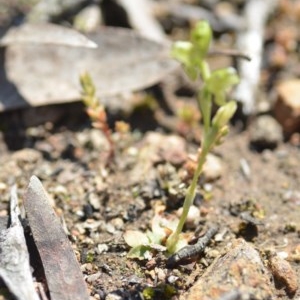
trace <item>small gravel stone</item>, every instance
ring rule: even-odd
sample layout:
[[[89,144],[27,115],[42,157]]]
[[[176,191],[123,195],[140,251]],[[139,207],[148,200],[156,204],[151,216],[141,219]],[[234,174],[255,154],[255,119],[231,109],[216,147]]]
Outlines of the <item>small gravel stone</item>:
[[[200,216],[200,212],[199,208],[193,205],[192,205],[189,210],[186,221],[185,225],[189,228],[195,228],[199,222]],[[183,209],[181,206],[177,211],[177,216],[179,217],[182,215]]]
[[[222,160],[218,157],[212,154],[208,154],[207,157],[206,161],[203,167],[203,172],[205,176],[206,181],[213,181],[221,177],[223,173],[223,167]]]
[[[19,164],[30,163],[35,163],[41,159],[42,157],[41,153],[40,152],[33,149],[26,148],[15,152],[12,156],[12,159],[17,161]]]
[[[287,80],[280,83],[277,87],[277,94],[278,94],[274,108],[274,114],[279,123],[282,125],[285,134],[289,135],[295,132],[300,130],[300,99],[299,95],[300,91],[300,79],[293,79],[291,80]]]
[[[176,282],[179,278],[179,277],[172,275],[168,277],[167,280],[170,284],[172,284]]]
[[[95,210],[99,210],[101,208],[101,204],[98,196],[94,193],[90,193],[88,197],[88,200],[91,205]]]
[[[281,126],[274,118],[268,115],[262,115],[257,118],[251,125],[250,130],[250,140],[251,144],[259,150],[272,149],[276,148],[279,143],[283,140],[283,134]]]
[[[269,264],[273,275],[276,281],[284,286],[286,290],[289,295],[294,295],[298,289],[297,276],[296,272],[292,269],[291,265],[288,262],[277,255],[275,255],[269,259]]]
[[[97,254],[101,254],[108,251],[109,249],[108,245],[106,244],[98,244],[97,247],[96,252],[97,250]]]
[[[76,16],[74,21],[74,25],[75,29],[82,31],[86,33],[91,32],[95,30],[99,27],[102,22],[102,16],[100,8],[98,5],[94,4],[87,7],[81,10]]]
[[[91,129],[90,132],[89,137],[90,135],[90,141],[92,145],[95,150],[100,150],[107,149],[109,148],[109,144],[106,137],[105,136],[99,129]]]
[[[68,193],[68,191],[66,187],[62,185],[58,185],[56,186],[55,186],[51,192],[55,194],[67,195]]]
[[[118,295],[114,293],[109,293],[105,298],[105,300],[121,300],[123,299],[121,295]]]
[[[96,272],[98,273],[92,274],[87,276],[86,280],[88,283],[92,283],[96,281],[96,280],[100,278],[101,273],[100,272]]]
[[[83,147],[91,147],[96,150],[104,150],[108,149],[109,145],[109,144],[104,134],[98,129],[89,129],[91,130],[87,130],[77,133],[76,136],[78,143]]]
[[[186,143],[184,139],[178,136],[172,135],[167,137],[166,137],[161,146],[161,156],[167,161],[176,166],[176,165],[180,165],[184,163],[187,158],[186,147]]]
[[[1,192],[6,190],[8,187],[4,182],[0,182],[0,190]]]
[[[115,229],[119,230],[123,228],[124,226],[124,221],[120,218],[115,218],[110,221],[111,223],[115,228]]]
[[[166,277],[166,271],[163,269],[159,268],[155,268],[157,276],[157,278],[161,281],[165,281]]]
[[[187,157],[186,146],[186,141],[182,138],[178,136],[174,135],[164,135],[160,133],[151,132],[147,134],[143,142],[146,147],[147,145],[149,150],[148,154],[149,158],[152,162],[156,162],[162,160],[166,161],[172,164],[177,166],[182,164],[186,161]]]

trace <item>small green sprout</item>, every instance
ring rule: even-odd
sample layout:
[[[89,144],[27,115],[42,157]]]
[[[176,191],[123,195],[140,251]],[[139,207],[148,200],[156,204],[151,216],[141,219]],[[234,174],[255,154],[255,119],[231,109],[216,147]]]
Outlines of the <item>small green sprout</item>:
[[[110,147],[109,154],[109,159],[114,159],[114,143],[112,137],[112,133],[110,128],[107,122],[107,116],[105,108],[96,95],[96,89],[90,74],[86,72],[80,75],[80,82],[82,90],[82,101],[86,107],[86,111],[88,115],[92,122],[93,127],[101,130],[105,136],[108,142]]]
[[[194,200],[199,177],[201,173],[208,154],[214,147],[222,142],[222,138],[228,134],[228,123],[233,116],[237,108],[236,102],[232,100],[227,102],[226,98],[227,93],[233,86],[239,82],[239,78],[234,68],[223,68],[211,72],[210,68],[206,60],[212,37],[212,32],[209,24],[205,21],[199,21],[191,33],[190,41],[184,41],[175,42],[172,51],[172,56],[182,63],[187,74],[191,80],[202,79],[203,83],[202,89],[198,93],[198,101],[202,116],[204,128],[202,137],[200,153],[198,157],[197,166],[193,176],[192,181],[187,191],[183,206],[183,211],[175,231],[167,238],[166,246],[169,253],[173,253],[179,248],[178,244],[181,240],[180,236],[190,208]],[[219,108],[212,119],[212,109],[214,103]]]
[[[124,234],[124,239],[127,244],[132,248],[127,255],[128,258],[145,259],[150,259],[153,257],[153,253],[158,252],[164,252],[168,249],[163,245],[170,233],[174,231],[178,223],[178,219],[173,217],[168,218],[163,215],[163,210],[161,209],[157,210],[156,213],[151,223],[151,230],[148,230],[144,233],[140,231],[134,230],[127,230]],[[182,235],[178,244],[180,248],[187,245],[187,238]]]

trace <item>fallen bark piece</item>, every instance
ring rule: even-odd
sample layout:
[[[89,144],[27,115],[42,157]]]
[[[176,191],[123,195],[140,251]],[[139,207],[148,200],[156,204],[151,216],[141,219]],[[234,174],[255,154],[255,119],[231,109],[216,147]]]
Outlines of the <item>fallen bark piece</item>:
[[[237,239],[234,243],[229,251],[223,256],[216,260],[200,278],[191,289],[186,300],[193,300],[200,299],[205,300],[216,299],[220,299],[228,293],[235,290],[239,292],[239,294],[251,296],[251,299],[263,300],[264,299],[273,299],[274,294],[272,288],[269,271],[264,266],[258,252],[248,243],[241,239]]]
[[[24,231],[19,219],[20,212],[19,211],[16,187],[14,186],[11,191],[10,208],[10,213],[11,223],[9,228],[0,231],[0,276],[10,291],[15,297],[18,300],[39,300],[39,297],[35,290],[29,262],[29,256],[24,235]]]
[[[300,130],[300,95],[299,97],[300,89],[300,79],[291,79],[293,80],[288,80],[280,82],[277,87],[277,99],[274,108],[274,114],[279,123],[282,125],[285,134],[289,135],[295,132]]]
[[[31,231],[42,261],[49,290],[51,298],[51,300],[88,300],[89,296],[87,290],[86,285],[83,279],[81,271],[70,243],[64,232],[59,220],[51,207],[46,193],[40,181],[36,176],[32,176],[24,198],[24,204]]]

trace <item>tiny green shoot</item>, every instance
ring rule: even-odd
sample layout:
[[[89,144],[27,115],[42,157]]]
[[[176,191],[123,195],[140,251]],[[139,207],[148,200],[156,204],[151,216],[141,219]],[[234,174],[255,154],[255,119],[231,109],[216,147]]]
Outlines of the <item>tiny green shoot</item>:
[[[197,162],[197,167],[193,175],[192,181],[187,191],[183,206],[183,212],[175,230],[168,238],[166,242],[167,251],[170,253],[176,252],[179,248],[180,236],[190,208],[193,203],[199,178],[208,154],[215,146],[221,143],[223,138],[228,134],[228,123],[233,116],[237,108],[236,102],[232,100],[227,101],[227,92],[240,81],[235,69],[231,67],[219,69],[212,71],[206,59],[210,46],[212,38],[212,31],[210,25],[205,21],[199,21],[191,32],[190,41],[179,41],[174,43],[172,50],[172,56],[181,62],[188,77],[192,80],[202,79],[203,83],[202,87],[197,96],[204,126],[201,143],[201,148]],[[213,104],[219,108],[216,113],[212,118],[212,112]]]
[[[87,113],[92,122],[93,127],[101,130],[105,136],[108,142],[110,147],[109,152],[109,159],[114,159],[114,143],[112,137],[112,133],[110,128],[107,122],[107,115],[104,106],[98,98],[96,94],[96,89],[93,81],[89,73],[86,72],[80,75],[80,82],[82,90],[82,100],[86,108]]]

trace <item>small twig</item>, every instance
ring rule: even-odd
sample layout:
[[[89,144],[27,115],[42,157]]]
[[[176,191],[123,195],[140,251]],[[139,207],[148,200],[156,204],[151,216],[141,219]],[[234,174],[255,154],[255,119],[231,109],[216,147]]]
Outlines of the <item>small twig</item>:
[[[256,109],[255,105],[255,101],[260,79],[260,74],[262,59],[265,25],[270,15],[279,1],[277,0],[248,0],[245,5],[243,17],[247,25],[245,30],[241,30],[237,36],[237,48],[250,54],[252,59],[250,63],[242,60],[238,62],[238,68],[241,80],[233,94],[233,98],[238,100],[243,105],[242,109],[245,116],[248,116],[254,113]]]
[[[208,56],[228,56],[243,59],[249,61],[251,61],[251,57],[245,53],[242,52],[238,50],[232,49],[213,49],[209,51]]]
[[[192,258],[197,256],[202,253],[209,242],[212,238],[217,232],[218,230],[218,226],[212,226],[212,227],[208,229],[204,236],[200,238],[199,239],[196,244],[192,245],[189,245],[184,247],[174,254],[168,258],[167,263],[167,267],[173,267],[176,265],[180,264],[182,261],[191,259]]]
[[[42,300],[49,300],[49,299],[46,294],[44,287],[42,283],[36,282],[36,287],[38,292],[41,299]]]
[[[242,173],[248,181],[251,181],[251,169],[249,165],[249,164],[245,158],[241,158],[240,161],[240,165]]]

